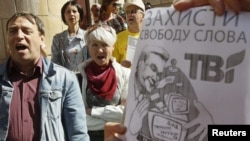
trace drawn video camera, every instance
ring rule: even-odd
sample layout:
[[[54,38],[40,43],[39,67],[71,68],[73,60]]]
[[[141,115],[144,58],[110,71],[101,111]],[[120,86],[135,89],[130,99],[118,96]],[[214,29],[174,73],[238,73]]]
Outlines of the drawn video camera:
[[[180,94],[172,93],[164,95],[164,103],[168,108],[167,112],[161,113],[154,110],[150,110],[148,113],[148,118],[150,133],[153,140],[160,141],[184,141],[185,139],[186,134],[187,130],[183,129],[183,125],[187,123],[188,119],[187,114],[189,113],[190,101],[189,99],[185,97]]]
[[[185,97],[180,94],[176,93],[168,93],[170,94],[165,94],[164,99],[164,104],[167,105],[168,109],[168,112],[171,114],[188,114],[190,110],[190,101],[189,99]]]

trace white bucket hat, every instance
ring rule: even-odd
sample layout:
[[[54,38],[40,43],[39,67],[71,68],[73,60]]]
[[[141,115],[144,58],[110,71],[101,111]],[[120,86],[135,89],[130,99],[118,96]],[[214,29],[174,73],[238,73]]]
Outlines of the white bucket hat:
[[[140,8],[145,12],[145,6],[142,0],[129,0],[128,2],[124,3],[124,9],[126,10],[127,7],[131,5],[134,5]]]

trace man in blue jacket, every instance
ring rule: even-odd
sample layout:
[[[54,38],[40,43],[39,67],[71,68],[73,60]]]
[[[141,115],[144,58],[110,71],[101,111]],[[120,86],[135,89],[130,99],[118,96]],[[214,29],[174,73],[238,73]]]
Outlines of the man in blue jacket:
[[[61,66],[52,63],[47,59],[42,57],[40,48],[44,46],[45,33],[44,26],[41,20],[36,16],[30,13],[19,12],[14,14],[7,22],[6,28],[7,34],[8,49],[10,56],[4,63],[0,65],[0,136],[0,140],[15,141],[19,140],[34,141],[89,141],[86,124],[85,109],[82,99],[78,82],[75,74]]]

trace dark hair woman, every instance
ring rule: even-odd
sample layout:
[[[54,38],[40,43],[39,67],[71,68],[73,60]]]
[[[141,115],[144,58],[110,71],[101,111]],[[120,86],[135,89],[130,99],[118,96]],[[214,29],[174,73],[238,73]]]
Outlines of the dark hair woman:
[[[104,23],[110,26],[116,30],[116,33],[118,33],[126,29],[126,23],[124,19],[116,12],[119,7],[121,4],[118,3],[118,0],[103,0],[102,3],[100,10],[100,22]]]

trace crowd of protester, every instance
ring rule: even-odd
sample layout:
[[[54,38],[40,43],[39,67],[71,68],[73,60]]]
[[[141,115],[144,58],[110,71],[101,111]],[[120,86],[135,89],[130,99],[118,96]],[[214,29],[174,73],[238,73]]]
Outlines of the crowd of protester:
[[[83,19],[83,8],[74,0],[69,0],[61,7],[61,18],[67,29],[55,35],[52,40],[51,53],[51,60],[45,57],[43,50],[44,46],[45,28],[42,21],[35,15],[31,13],[21,12],[16,13],[7,21],[6,28],[8,45],[8,49],[10,56],[5,62],[0,65],[0,84],[1,88],[0,103],[0,114],[1,112],[0,125],[1,129],[0,140],[23,140],[36,141],[40,140],[55,141],[62,141],[66,140],[73,141],[119,140],[116,135],[126,133],[126,127],[121,123],[124,113],[126,98],[128,94],[128,86],[131,63],[125,59],[128,36],[139,37],[145,11],[153,7],[149,2],[145,3],[141,0],[131,0],[122,6],[118,0],[103,0],[101,4],[94,4],[91,8],[93,20],[92,24],[85,30],[80,28],[79,24]],[[199,6],[210,5],[214,8],[217,15],[221,15],[226,10],[231,10],[236,13],[243,11],[250,11],[250,4],[249,0],[177,0],[173,2],[173,6],[180,11]]]

